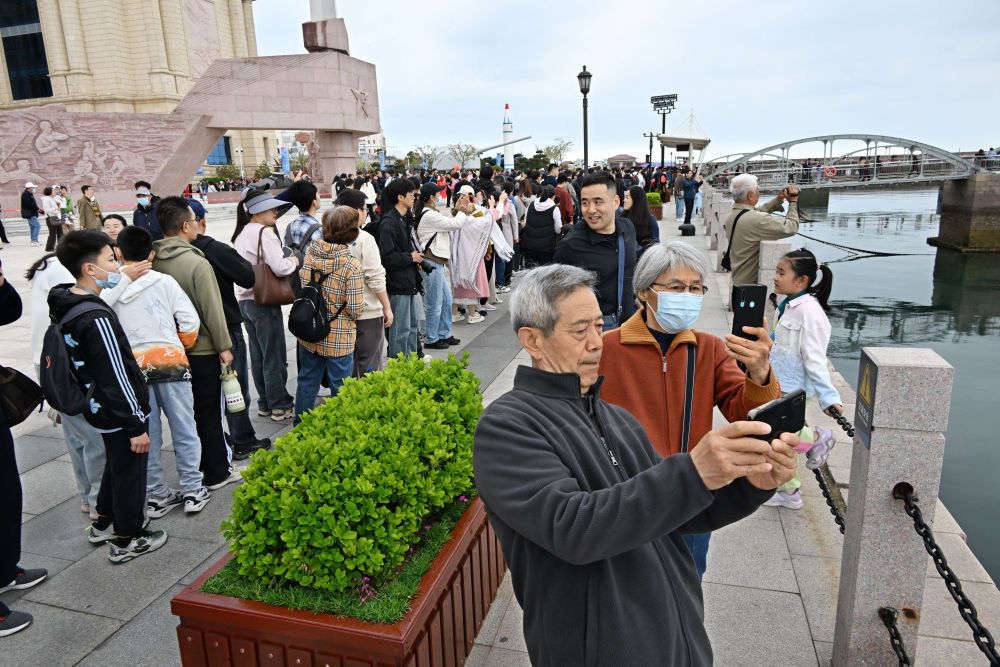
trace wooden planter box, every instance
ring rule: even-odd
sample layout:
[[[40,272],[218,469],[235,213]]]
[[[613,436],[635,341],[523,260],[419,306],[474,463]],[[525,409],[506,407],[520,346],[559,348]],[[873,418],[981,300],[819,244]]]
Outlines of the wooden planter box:
[[[172,613],[181,618],[177,631],[182,662],[187,667],[268,665],[326,667],[417,667],[462,665],[493,600],[506,568],[498,541],[490,525],[482,502],[477,496],[456,525],[451,536],[422,579],[408,613],[396,625],[378,624],[326,614],[319,614],[201,592],[202,585],[232,558],[228,554],[172,599]]]
[[[663,219],[663,204],[659,205],[650,205],[649,208],[650,212],[658,221]]]

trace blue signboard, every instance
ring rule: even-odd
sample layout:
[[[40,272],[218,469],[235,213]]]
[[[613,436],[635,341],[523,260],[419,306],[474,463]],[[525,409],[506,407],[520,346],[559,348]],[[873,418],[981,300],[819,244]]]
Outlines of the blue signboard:
[[[280,151],[281,161],[281,168],[284,173],[290,173],[290,156],[289,151],[287,147],[281,147]]]
[[[385,150],[380,150],[379,153],[379,160],[380,170],[386,170],[386,159]]]

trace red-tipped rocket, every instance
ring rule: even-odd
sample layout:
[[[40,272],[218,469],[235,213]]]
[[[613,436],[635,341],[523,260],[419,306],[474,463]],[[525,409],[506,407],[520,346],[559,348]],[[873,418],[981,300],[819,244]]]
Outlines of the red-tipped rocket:
[[[512,141],[513,137],[514,126],[510,116],[510,108],[509,104],[505,104],[505,109],[502,127],[502,139],[504,143]],[[504,148],[504,170],[510,170],[514,169],[513,144],[507,144]]]

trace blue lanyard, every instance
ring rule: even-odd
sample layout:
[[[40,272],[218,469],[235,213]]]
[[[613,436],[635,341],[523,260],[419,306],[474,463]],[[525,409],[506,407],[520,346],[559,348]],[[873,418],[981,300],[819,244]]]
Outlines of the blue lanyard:
[[[624,236],[623,232],[618,232],[618,274],[617,297],[617,318],[620,325],[623,311],[623,305],[622,301],[624,284],[625,248]]]

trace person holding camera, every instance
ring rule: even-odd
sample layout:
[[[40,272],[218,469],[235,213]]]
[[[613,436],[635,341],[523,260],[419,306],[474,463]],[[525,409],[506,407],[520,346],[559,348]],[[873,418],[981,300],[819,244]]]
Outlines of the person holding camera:
[[[416,199],[417,187],[408,178],[397,178],[390,182],[383,191],[382,206],[382,215],[377,228],[378,242],[382,263],[386,270],[386,284],[394,320],[386,333],[389,358],[416,352],[418,348],[417,305],[417,295],[421,293],[423,280],[421,266],[425,258],[419,247],[414,230],[414,219],[410,209]]]
[[[460,344],[460,340],[451,335],[452,321],[452,288],[449,262],[451,255],[450,232],[461,228],[466,219],[458,217],[448,217],[437,211],[435,203],[438,193],[446,187],[427,182],[421,188],[414,207],[419,246],[422,250],[426,274],[425,292],[423,301],[427,324],[425,349],[444,350],[451,346]]]
[[[731,193],[735,202],[733,208],[724,224],[728,241],[728,254],[732,273],[732,285],[754,284],[758,282],[758,269],[760,241],[787,238],[797,233],[799,218],[798,202],[799,187],[791,185],[781,190],[777,196],[757,209],[760,194],[757,177],[750,174],[740,174],[731,180]],[[774,215],[784,209],[783,204],[787,200],[790,207],[786,216]]]

